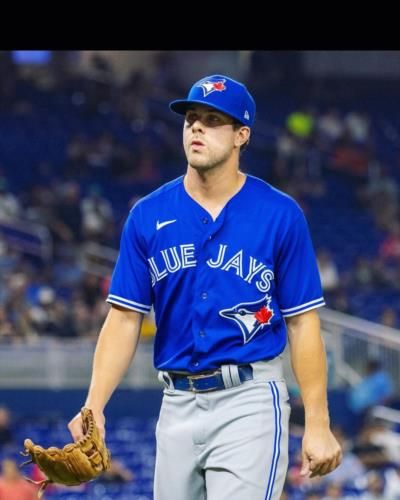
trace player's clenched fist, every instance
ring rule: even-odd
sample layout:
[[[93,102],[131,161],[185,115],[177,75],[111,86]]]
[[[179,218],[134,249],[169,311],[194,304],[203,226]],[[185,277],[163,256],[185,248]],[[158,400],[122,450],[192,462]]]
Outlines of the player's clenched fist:
[[[339,444],[329,428],[321,429],[306,429],[303,439],[302,454],[302,464],[301,475],[310,477],[321,476],[330,473],[341,463],[342,457],[342,451]]]

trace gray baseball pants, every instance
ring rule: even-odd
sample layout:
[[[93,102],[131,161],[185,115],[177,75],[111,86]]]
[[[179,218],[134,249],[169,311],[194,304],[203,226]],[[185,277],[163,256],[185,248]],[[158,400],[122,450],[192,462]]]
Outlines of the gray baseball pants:
[[[288,425],[290,410],[286,385],[283,377],[281,356],[271,361],[252,363],[254,379],[235,387],[204,393],[175,390],[171,381],[164,390],[164,395],[156,430],[157,449],[153,500],[279,500],[283,488],[288,464]]]

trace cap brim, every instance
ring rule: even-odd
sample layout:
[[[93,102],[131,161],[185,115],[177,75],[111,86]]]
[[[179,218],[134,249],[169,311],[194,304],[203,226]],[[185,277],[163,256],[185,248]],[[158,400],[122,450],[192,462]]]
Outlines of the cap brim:
[[[194,101],[189,101],[182,99],[173,101],[169,104],[169,108],[174,112],[178,114],[183,115],[186,113],[188,106]]]
[[[212,104],[209,102],[201,100],[187,100],[182,99],[173,101],[169,104],[169,108],[174,112],[181,115],[185,115],[188,108],[193,104],[200,104],[208,107],[213,108],[233,118],[243,124],[243,122],[233,115],[226,112],[226,110],[222,107]]]

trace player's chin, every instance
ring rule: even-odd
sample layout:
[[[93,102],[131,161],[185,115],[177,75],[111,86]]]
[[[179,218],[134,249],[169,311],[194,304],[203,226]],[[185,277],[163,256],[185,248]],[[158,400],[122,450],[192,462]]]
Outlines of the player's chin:
[[[204,158],[200,158],[193,155],[190,155],[188,159],[191,167],[198,171],[205,171],[210,169],[210,167],[209,162],[205,161],[205,159]]]

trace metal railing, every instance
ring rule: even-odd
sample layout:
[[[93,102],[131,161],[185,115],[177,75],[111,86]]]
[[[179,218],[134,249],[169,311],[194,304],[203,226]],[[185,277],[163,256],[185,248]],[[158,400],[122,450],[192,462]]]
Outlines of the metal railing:
[[[321,324],[328,351],[332,356],[335,367],[333,372],[335,385],[345,381],[353,385],[358,382],[365,373],[367,362],[370,358],[378,359],[384,368],[391,376],[395,385],[397,392],[400,393],[400,331],[395,329],[325,308],[320,311]]]
[[[112,248],[92,242],[83,245],[82,252],[82,266],[84,271],[91,274],[102,277],[111,274],[118,256],[118,251]]]
[[[28,388],[32,387],[51,388],[86,388],[90,380],[92,359],[95,345],[95,340],[81,339],[66,340],[48,337],[27,344],[9,345],[0,345],[0,388]],[[323,336],[325,340],[328,356],[329,380],[331,388],[347,384],[353,385],[361,379],[365,372],[366,363],[369,358],[378,358],[392,377],[398,393],[400,394],[400,332],[371,322],[326,309],[321,309],[320,314]],[[153,366],[153,341],[144,339],[140,341],[136,355],[122,383],[122,387],[153,387],[158,384],[156,371]],[[291,369],[287,350],[284,354],[286,375],[289,385],[296,385]]]
[[[324,339],[327,353],[328,371],[328,388],[335,388],[347,385],[355,385],[363,378],[368,360],[372,358],[379,360],[386,371],[391,375],[397,392],[400,397],[400,331],[362,319],[325,308],[319,310],[322,335]],[[289,350],[288,346],[283,355],[286,379],[290,387],[298,387],[291,368]]]
[[[39,257],[46,261],[52,257],[53,249],[53,244],[50,232],[46,226],[26,220],[18,219],[0,219],[0,239],[4,240],[10,248],[16,249],[25,253]]]
[[[32,344],[0,345],[0,388],[41,388],[56,389],[87,388],[90,380],[95,342],[86,339],[72,340],[62,340],[50,337],[41,339]],[[120,387],[153,387],[159,384],[156,371],[153,366],[153,351],[152,344],[148,342],[140,342],[135,358],[122,382]]]

